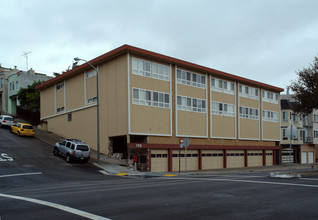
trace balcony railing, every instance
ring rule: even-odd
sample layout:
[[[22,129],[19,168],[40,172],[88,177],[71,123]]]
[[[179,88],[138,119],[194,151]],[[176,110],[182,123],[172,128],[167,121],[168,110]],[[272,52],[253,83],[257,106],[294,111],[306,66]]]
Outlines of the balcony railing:
[[[304,141],[306,143],[313,143],[313,137],[306,137]]]

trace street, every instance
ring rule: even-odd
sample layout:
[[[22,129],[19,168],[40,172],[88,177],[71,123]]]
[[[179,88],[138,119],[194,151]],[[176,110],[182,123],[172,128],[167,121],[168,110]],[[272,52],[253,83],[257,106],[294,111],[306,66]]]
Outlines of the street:
[[[266,172],[242,174],[234,174],[210,175],[182,175],[174,177],[158,177],[148,178],[111,176],[102,174],[100,169],[89,163],[67,163],[63,157],[55,157],[52,152],[52,147],[34,138],[25,138],[10,134],[8,129],[0,129],[0,220],[13,219],[123,219],[317,219],[318,211],[316,207],[318,203],[318,177],[287,179],[277,179],[269,178]]]

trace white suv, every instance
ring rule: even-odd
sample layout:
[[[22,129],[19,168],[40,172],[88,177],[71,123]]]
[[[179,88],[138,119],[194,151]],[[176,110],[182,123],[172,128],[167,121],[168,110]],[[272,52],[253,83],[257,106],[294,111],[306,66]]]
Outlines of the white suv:
[[[3,127],[5,126],[10,127],[15,124],[14,118],[12,116],[6,115],[0,115],[0,126]]]
[[[80,140],[76,139],[67,139],[60,143],[56,143],[53,152],[55,156],[61,155],[65,157],[67,162],[69,163],[74,160],[78,160],[83,162],[87,162],[90,158],[90,149],[88,145],[84,142]]]

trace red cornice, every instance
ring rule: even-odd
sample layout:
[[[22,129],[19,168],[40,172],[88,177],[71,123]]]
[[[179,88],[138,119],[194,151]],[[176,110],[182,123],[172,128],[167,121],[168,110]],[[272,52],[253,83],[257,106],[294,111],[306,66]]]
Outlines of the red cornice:
[[[168,63],[178,65],[178,66],[198,71],[202,73],[208,73],[218,77],[227,78],[225,79],[233,80],[252,85],[257,86],[277,92],[283,92],[284,89],[266,84],[224,72],[192,63],[150,51],[135,47],[126,44],[124,45],[93,59],[93,60],[89,61],[91,64],[96,66],[116,57],[126,53],[129,53],[150,58],[155,60],[159,60]],[[84,71],[91,67],[86,63],[82,65],[77,67],[76,67],[69,71],[64,73],[41,84],[35,87],[37,89],[44,89],[61,81],[71,77]]]

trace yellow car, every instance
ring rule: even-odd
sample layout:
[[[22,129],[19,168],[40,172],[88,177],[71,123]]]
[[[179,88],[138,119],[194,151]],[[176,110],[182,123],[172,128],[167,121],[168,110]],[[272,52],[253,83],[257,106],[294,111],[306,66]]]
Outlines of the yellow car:
[[[34,129],[32,125],[27,123],[16,123],[16,124],[11,126],[10,132],[15,133],[19,136],[34,136]]]

